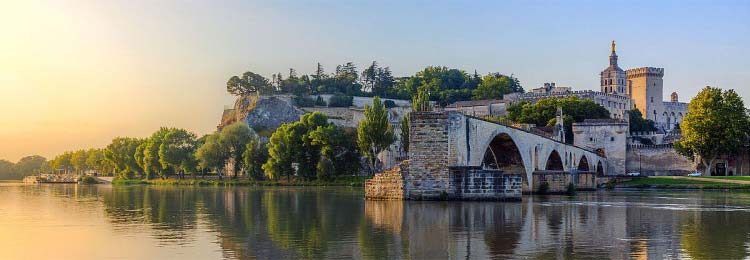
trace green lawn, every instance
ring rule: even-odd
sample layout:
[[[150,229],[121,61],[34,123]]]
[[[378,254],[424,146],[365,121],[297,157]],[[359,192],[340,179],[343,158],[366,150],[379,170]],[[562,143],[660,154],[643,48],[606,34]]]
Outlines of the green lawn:
[[[715,179],[737,180],[746,181],[750,181],[750,176],[704,176],[700,177],[696,177],[696,178]]]
[[[616,187],[643,188],[652,188],[675,189],[750,189],[750,184],[742,184],[724,183],[711,181],[711,178],[696,177],[695,179],[674,179],[667,177],[648,177],[644,178],[637,178],[629,181],[616,184]],[[731,177],[742,177],[740,176],[728,176]]]

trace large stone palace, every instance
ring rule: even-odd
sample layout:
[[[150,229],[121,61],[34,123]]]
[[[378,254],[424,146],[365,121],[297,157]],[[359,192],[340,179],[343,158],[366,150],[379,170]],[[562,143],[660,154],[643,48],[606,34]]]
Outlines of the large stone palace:
[[[545,83],[542,87],[533,89],[526,93],[516,93],[505,95],[504,100],[494,100],[459,102],[449,106],[446,110],[457,110],[473,116],[498,115],[504,115],[506,104],[521,101],[532,102],[551,97],[561,98],[575,96],[580,98],[589,99],[606,108],[613,119],[619,119],[628,120],[630,111],[637,108],[646,119],[653,120],[661,131],[669,132],[679,124],[687,113],[687,103],[680,102],[676,92],[671,94],[668,101],[664,101],[663,84],[664,68],[642,67],[624,70],[618,66],[618,58],[614,40],[611,46],[611,53],[609,57],[609,66],[600,73],[600,91],[586,90],[576,91],[568,87],[560,87],[552,83]]]

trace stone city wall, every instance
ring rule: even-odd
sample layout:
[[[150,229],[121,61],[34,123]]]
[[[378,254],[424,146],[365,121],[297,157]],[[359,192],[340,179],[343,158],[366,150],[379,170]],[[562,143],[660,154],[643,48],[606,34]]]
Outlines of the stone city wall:
[[[672,175],[685,175],[695,170],[695,165],[692,160],[677,153],[672,146],[664,146],[644,147],[628,146],[626,165],[627,172],[639,172],[643,175],[653,176]]]

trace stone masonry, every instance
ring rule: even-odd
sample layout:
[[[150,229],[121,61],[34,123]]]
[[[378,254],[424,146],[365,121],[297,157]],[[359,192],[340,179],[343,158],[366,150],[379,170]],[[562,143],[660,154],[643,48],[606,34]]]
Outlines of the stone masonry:
[[[447,197],[449,176],[449,156],[448,117],[448,113],[424,112],[414,112],[410,114],[410,122],[409,173],[405,177],[405,196],[410,199],[417,200],[425,200],[444,199]]]
[[[369,200],[404,200],[404,176],[408,175],[409,160],[406,160],[395,167],[385,171],[383,173],[377,174],[371,179],[367,180],[365,183],[365,198]]]

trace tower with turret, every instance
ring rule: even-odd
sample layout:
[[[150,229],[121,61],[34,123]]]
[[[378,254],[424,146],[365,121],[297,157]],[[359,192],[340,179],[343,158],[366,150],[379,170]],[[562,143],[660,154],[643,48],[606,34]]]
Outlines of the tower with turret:
[[[612,41],[611,46],[611,53],[609,57],[609,66],[604,70],[600,74],[600,80],[601,92],[612,94],[627,95],[626,72],[618,66],[618,57],[616,53],[616,45],[615,41]]]

